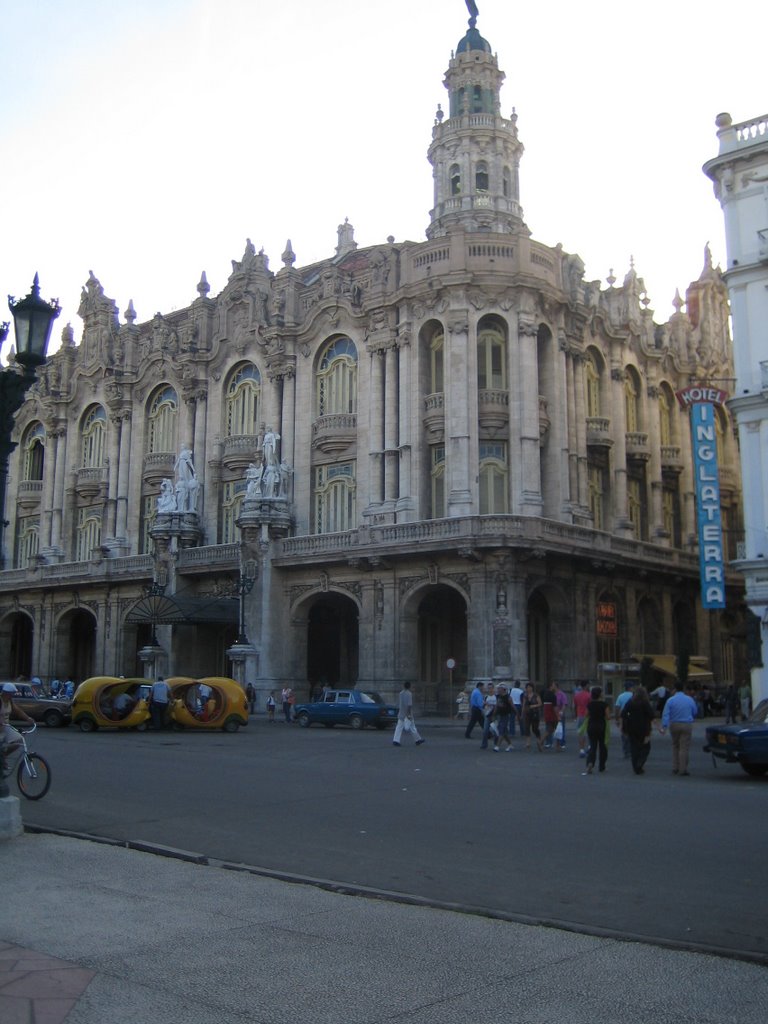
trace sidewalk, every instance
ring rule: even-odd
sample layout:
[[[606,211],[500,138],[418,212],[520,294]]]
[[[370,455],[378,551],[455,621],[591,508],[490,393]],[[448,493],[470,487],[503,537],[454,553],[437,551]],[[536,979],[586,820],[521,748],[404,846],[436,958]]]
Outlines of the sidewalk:
[[[0,1020],[5,1024],[306,1024],[502,1024],[567,1020],[571,1024],[670,1024],[681,1021],[764,1024],[768,1002],[768,973],[763,966],[376,899],[350,896],[216,866],[57,835],[28,833],[0,844],[3,891],[0,925]]]

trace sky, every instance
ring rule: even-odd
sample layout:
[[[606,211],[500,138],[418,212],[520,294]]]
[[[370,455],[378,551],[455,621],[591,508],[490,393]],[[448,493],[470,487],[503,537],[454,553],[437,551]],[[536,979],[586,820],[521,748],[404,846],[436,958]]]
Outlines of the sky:
[[[467,29],[468,10],[460,0],[113,0],[0,0],[0,120],[3,155],[0,161],[0,294],[25,295],[37,270],[44,298],[58,297],[63,310],[52,336],[52,351],[68,321],[80,341],[79,296],[91,269],[122,314],[132,298],[139,322],[185,307],[197,297],[196,286],[205,270],[214,297],[222,289],[248,238],[268,255],[273,272],[290,237],[299,267],[334,255],[338,225],[348,217],[360,247],[394,239],[423,241],[433,199],[432,172],[426,155],[438,102],[447,107],[443,78],[452,52]],[[519,178],[525,221],[536,240],[582,256],[588,280],[625,277],[631,259],[646,285],[657,322],[669,319],[675,292],[700,275],[708,242],[715,262],[725,265],[723,213],[700,166],[717,154],[715,115],[728,110],[736,122],[765,114],[764,6],[747,0],[730,35],[726,9],[691,0],[647,0],[641,5],[598,2],[478,0],[478,29],[490,44],[507,76],[500,97],[504,117],[515,107],[524,154]]]

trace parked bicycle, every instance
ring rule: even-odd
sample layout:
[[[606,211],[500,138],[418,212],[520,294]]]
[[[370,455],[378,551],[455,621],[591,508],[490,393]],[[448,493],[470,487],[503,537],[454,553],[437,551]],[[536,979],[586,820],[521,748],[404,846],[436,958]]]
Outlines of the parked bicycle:
[[[22,747],[16,771],[16,778],[18,789],[23,796],[30,800],[38,800],[44,797],[50,788],[51,780],[51,769],[46,759],[41,755],[28,749],[26,736],[36,731],[36,724],[26,730],[19,730],[22,740]]]

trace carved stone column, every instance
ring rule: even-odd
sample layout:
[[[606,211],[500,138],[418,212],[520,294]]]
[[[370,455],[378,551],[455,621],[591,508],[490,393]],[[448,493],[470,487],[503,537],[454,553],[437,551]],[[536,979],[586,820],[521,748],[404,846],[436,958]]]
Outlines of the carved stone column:
[[[398,348],[393,344],[386,349],[385,364],[385,424],[384,439],[385,461],[384,484],[384,499],[387,507],[393,509],[398,496],[398,381]]]
[[[399,491],[397,509],[399,521],[407,521],[414,508],[412,473],[412,446],[413,426],[411,421],[412,407],[412,355],[410,343],[410,332],[402,329],[398,337],[399,356],[398,367],[399,376],[398,409],[399,425],[398,429],[399,445]]]
[[[613,528],[616,533],[628,537],[632,536],[633,530],[628,514],[627,490],[626,439],[625,380],[625,370],[615,365],[611,370],[611,421],[614,444],[612,450],[613,470],[612,493]]]
[[[469,326],[467,313],[458,313],[447,321],[448,343],[446,357],[445,393],[446,397],[445,420],[446,444],[446,471],[449,488],[447,499],[448,516],[457,517],[471,515],[473,506],[470,467],[470,429],[469,412],[471,405],[469,389],[477,384],[470,372],[469,347]]]
[[[66,430],[62,427],[56,429],[53,433],[55,440],[55,463],[53,497],[53,509],[51,535],[51,547],[56,551],[62,551],[62,527],[65,498],[67,439]]]
[[[116,539],[124,543],[128,543],[127,520],[131,463],[132,425],[132,418],[130,410],[123,410],[119,415],[120,429],[120,449],[121,455],[119,462],[115,535]]]
[[[541,460],[540,456],[538,354],[537,350],[538,324],[532,315],[521,312],[518,318],[518,339],[520,354],[520,378],[519,382],[521,482],[520,507],[521,514],[537,516],[542,515],[543,503],[541,488]]]
[[[383,346],[378,346],[370,350],[370,375],[371,381],[368,412],[369,416],[370,507],[371,511],[379,510],[384,497],[383,467],[385,427],[384,423],[385,409],[384,395],[385,379],[385,350]]]

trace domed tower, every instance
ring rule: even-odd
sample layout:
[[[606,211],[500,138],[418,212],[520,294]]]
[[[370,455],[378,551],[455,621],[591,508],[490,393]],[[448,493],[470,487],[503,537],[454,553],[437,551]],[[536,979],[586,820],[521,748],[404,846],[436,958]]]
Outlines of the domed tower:
[[[469,27],[451,59],[443,84],[449,93],[449,117],[445,120],[443,110],[438,107],[428,158],[433,167],[434,187],[434,207],[426,234],[431,239],[459,230],[474,232],[516,233],[522,230],[527,233],[519,200],[519,163],[524,148],[518,139],[515,114],[508,120],[501,117],[499,93],[506,74],[499,67],[490,45],[476,29],[477,6],[468,2],[470,12]]]

